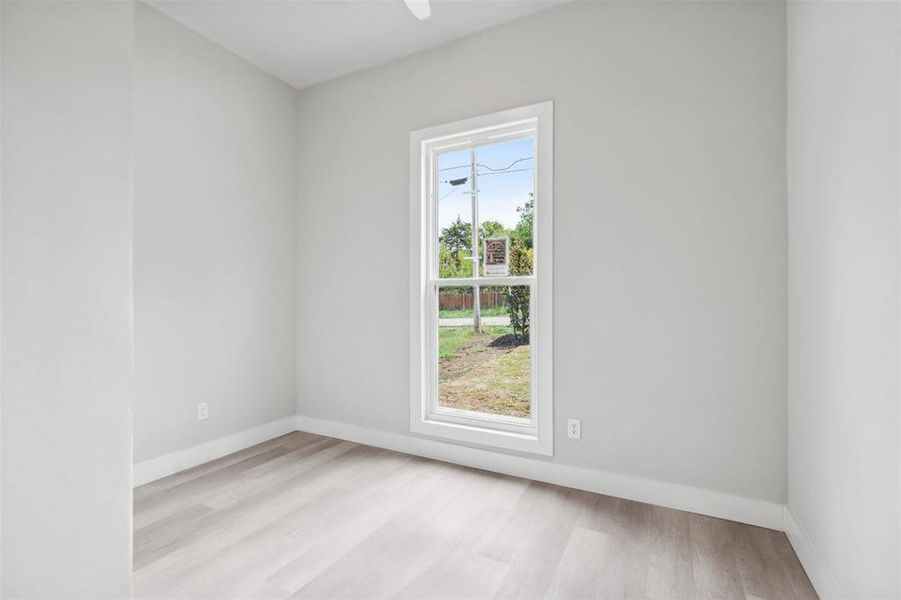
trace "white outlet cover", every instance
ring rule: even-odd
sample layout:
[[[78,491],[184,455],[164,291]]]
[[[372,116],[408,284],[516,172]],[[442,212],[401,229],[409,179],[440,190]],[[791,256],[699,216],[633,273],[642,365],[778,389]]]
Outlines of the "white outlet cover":
[[[200,402],[197,406],[197,420],[205,420],[209,417],[208,406],[208,402]]]
[[[569,418],[567,424],[567,434],[569,438],[574,439],[581,439],[581,420],[579,419]]]

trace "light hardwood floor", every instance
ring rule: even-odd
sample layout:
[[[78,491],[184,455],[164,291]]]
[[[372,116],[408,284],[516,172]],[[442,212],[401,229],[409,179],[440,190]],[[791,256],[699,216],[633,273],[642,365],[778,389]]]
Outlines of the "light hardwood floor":
[[[134,593],[137,598],[765,598],[817,598],[783,533],[708,517],[447,464],[305,433],[293,433],[135,489],[134,515]]]

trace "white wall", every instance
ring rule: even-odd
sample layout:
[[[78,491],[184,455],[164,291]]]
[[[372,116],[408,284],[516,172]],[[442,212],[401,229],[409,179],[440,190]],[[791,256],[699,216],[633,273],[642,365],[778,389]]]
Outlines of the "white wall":
[[[3,597],[124,598],[130,594],[131,496],[131,208],[130,185],[132,5],[125,2],[7,2],[2,2],[2,150],[2,365],[2,497]]]
[[[298,96],[299,242],[298,267],[298,409],[301,414],[405,435],[409,427],[408,277],[408,137],[411,130],[544,100],[555,101],[555,392],[556,462],[713,489],[782,503],[784,499],[786,274],[785,207],[785,9],[777,3],[595,3],[570,4],[427,52],[304,90]],[[563,424],[569,416],[583,419],[583,440],[567,440]]]
[[[791,2],[788,15],[789,375],[788,414],[788,507],[813,548],[816,561],[806,564],[822,594],[840,593],[852,598],[886,598],[900,596],[899,477],[899,251],[899,114],[897,42],[899,23],[898,2]]]
[[[295,118],[293,89],[147,6],[136,5],[135,92],[135,372],[137,390],[135,412],[135,461],[143,461],[295,414]],[[197,402],[209,401],[210,418],[202,423],[196,420]]]

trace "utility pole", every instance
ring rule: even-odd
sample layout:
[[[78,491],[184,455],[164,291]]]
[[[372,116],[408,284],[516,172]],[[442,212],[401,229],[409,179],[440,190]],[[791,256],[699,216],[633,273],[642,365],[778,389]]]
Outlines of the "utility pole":
[[[478,233],[479,229],[478,202],[478,191],[476,149],[472,147],[471,152],[471,176],[472,222],[472,230],[471,239],[472,251],[473,278],[479,278],[479,244]],[[473,301],[474,323],[474,329],[476,333],[481,333],[480,298],[480,287],[474,284],[473,289],[474,296]]]

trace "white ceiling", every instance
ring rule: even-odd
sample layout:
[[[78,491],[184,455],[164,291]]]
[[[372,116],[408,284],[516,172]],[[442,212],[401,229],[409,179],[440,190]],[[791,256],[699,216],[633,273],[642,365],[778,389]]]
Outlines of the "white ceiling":
[[[201,34],[297,88],[301,88],[357,70],[392,60],[560,4],[568,0],[432,0],[432,18],[420,23],[407,9],[402,0],[149,0],[149,4]]]

